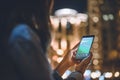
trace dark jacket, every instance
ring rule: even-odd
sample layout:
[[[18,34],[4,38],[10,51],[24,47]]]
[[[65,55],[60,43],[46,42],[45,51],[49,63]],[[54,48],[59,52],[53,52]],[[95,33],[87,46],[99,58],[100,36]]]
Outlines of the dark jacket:
[[[18,25],[13,29],[11,33],[8,41],[9,45],[8,48],[10,49],[6,49],[8,53],[4,53],[5,56],[7,56],[3,58],[1,62],[2,62],[1,65],[2,65],[1,70],[0,80],[63,80],[59,74],[54,71],[54,73],[52,70],[48,62],[46,55],[42,49],[41,44],[41,39],[37,35],[29,26],[24,24],[19,24],[21,25]],[[66,80],[76,80],[78,79],[73,78],[77,76],[72,76],[72,77],[68,77],[68,79]],[[54,75],[54,79],[53,77]],[[43,36],[44,38],[44,35]]]
[[[13,63],[14,70],[12,71],[14,71],[16,75],[15,76],[16,77],[20,80],[53,80],[52,76],[52,72],[50,68],[50,66],[47,60],[46,55],[43,51],[41,47],[41,43],[40,39],[30,27],[24,24],[19,24],[21,25],[18,25],[13,29],[9,39],[10,52],[10,56]],[[14,75],[12,76],[14,77]]]

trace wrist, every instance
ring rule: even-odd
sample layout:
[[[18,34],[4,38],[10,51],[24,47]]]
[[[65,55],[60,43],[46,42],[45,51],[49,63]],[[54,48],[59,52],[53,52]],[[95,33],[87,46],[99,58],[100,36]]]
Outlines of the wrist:
[[[62,76],[66,70],[71,66],[66,63],[61,62],[59,65],[58,63],[58,65],[55,69],[59,74],[60,75]]]

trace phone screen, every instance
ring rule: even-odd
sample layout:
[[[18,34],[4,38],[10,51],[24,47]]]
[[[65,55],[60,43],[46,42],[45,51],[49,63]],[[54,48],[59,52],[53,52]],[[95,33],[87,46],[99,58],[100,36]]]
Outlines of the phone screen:
[[[79,45],[76,56],[76,59],[83,59],[89,55],[92,44],[94,39],[94,35],[90,35],[92,36],[83,36]]]

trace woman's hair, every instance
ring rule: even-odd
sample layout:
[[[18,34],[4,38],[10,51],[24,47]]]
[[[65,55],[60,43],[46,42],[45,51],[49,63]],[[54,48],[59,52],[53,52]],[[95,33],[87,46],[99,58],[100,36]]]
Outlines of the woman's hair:
[[[12,30],[17,24],[22,24],[20,23],[26,24],[32,28],[39,36],[40,37],[43,49],[45,49],[45,51],[48,44],[50,37],[49,26],[48,21],[49,23],[49,7],[48,2],[50,1],[46,0],[0,0],[0,46],[4,47],[4,49],[7,45],[7,41]]]
[[[35,80],[33,79],[39,80],[37,79],[44,80],[51,80],[50,78],[52,77],[50,73],[51,73],[49,67],[50,69],[47,59],[42,53],[45,53],[47,48],[50,37],[49,26],[49,7],[48,0],[0,0],[0,62],[1,64],[0,69],[3,76],[2,77],[3,78],[9,78],[6,76],[9,76],[12,80],[17,80],[12,78],[16,77],[19,78],[25,78],[20,80]],[[33,45],[32,41],[27,41],[22,38],[25,42],[22,44],[25,44],[21,46],[21,43],[17,42],[16,43],[16,44],[12,43],[11,45],[8,45],[9,36],[10,36],[13,29],[20,24],[25,24],[31,28],[39,37],[41,42],[41,46],[37,46],[37,47]],[[1,77],[0,75],[0,79],[3,80],[7,80],[9,79],[1,79]],[[32,75],[34,76],[29,76]],[[25,45],[26,43],[26,47]],[[17,48],[16,46],[17,45]],[[11,75],[13,76],[10,76]]]

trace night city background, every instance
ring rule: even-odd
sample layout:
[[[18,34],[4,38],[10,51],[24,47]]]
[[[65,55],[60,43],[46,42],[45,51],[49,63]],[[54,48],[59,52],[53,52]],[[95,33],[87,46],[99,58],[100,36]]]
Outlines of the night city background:
[[[53,68],[61,61],[66,52],[72,48],[76,43],[80,41],[81,37],[84,35],[95,35],[95,39],[91,50],[93,54],[93,60],[91,65],[89,66],[84,75],[85,79],[83,80],[120,80],[120,0],[55,0],[55,3],[51,17],[51,21],[52,25],[51,30],[52,38],[51,49],[49,50],[50,56],[49,54],[49,59]],[[69,75],[70,71],[74,70],[71,67],[63,76],[63,78]],[[71,10],[68,11],[68,9],[73,9],[70,11]],[[67,12],[71,12],[72,13],[65,13]],[[60,9],[64,9],[63,11]],[[67,8],[67,11],[64,10],[66,10]],[[71,11],[73,11],[74,9],[74,12]]]

